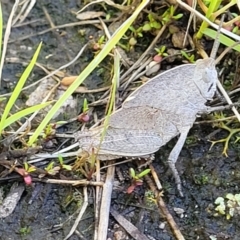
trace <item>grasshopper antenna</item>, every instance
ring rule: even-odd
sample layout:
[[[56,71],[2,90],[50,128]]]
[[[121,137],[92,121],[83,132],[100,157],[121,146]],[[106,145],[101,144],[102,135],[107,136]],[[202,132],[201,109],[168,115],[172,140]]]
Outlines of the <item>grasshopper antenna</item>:
[[[214,42],[210,56],[210,58],[215,59],[217,55],[217,53],[220,43],[219,39],[221,30],[225,16],[225,14],[223,14],[221,18],[221,20],[217,33],[216,38]]]
[[[218,29],[216,38],[214,42],[214,43],[210,56],[210,58],[215,59],[216,57],[217,51],[220,44],[219,38],[222,25],[225,16],[223,13],[221,20],[221,22]],[[233,105],[233,104],[230,98],[225,90],[222,85],[220,81],[218,79],[217,83],[217,86],[219,90],[222,94],[226,100],[229,105]],[[232,110],[237,118],[240,123],[240,115],[238,111],[234,105],[232,108]],[[215,60],[215,63],[219,61],[219,59],[218,58],[216,62]]]

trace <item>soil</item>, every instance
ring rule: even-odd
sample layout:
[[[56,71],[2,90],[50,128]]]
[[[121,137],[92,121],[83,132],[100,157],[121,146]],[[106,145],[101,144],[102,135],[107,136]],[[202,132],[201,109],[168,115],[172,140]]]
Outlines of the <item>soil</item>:
[[[224,215],[216,216],[215,201],[218,197],[225,197],[227,193],[239,194],[240,168],[239,150],[237,144],[230,143],[227,158],[222,154],[223,148],[222,144],[217,144],[209,151],[211,144],[206,136],[215,130],[208,124],[195,124],[190,132],[188,140],[183,149],[178,160],[177,164],[183,183],[184,198],[179,196],[172,175],[167,166],[167,158],[177,139],[174,139],[161,149],[156,155],[153,165],[161,181],[164,191],[163,199],[185,238],[190,240],[195,239],[214,239],[221,240],[226,239],[237,240],[240,236],[240,223],[236,214],[228,220]],[[97,36],[96,27],[89,25],[71,27],[50,31],[40,35],[36,34],[51,27],[44,13],[45,8],[56,26],[76,21],[75,15],[70,12],[81,9],[81,1],[60,1],[39,0],[29,14],[26,21],[38,20],[39,21],[20,27],[13,28],[7,51],[7,58],[15,57],[19,59],[16,63],[6,62],[3,73],[3,84],[2,93],[11,91],[24,67],[22,63],[29,60],[40,41],[44,42],[38,61],[47,66],[55,69],[74,58],[84,44],[88,42],[91,36]],[[0,239],[5,240],[30,239],[46,240],[63,239],[68,234],[79,212],[79,208],[83,202],[82,188],[35,182],[33,186],[26,188],[14,211],[10,216],[0,219]],[[131,194],[127,194],[126,190],[131,183],[128,172],[130,167],[136,168],[136,161],[118,167],[119,171],[125,173],[123,181],[116,175],[111,207],[115,209],[151,239],[164,240],[175,239],[163,216],[159,215],[156,205],[145,195],[149,191],[146,181]],[[68,239],[92,239],[94,231],[94,188],[89,187],[89,205],[77,229],[79,233],[74,235]],[[110,216],[108,239],[132,239],[118,223]],[[78,75],[93,58],[93,54],[89,49],[86,54],[66,70],[69,75]],[[86,80],[85,84],[90,88],[105,84],[100,75],[96,72]],[[2,4],[5,23],[15,1],[2,0]],[[1,181],[0,185],[6,195],[16,178],[12,180]],[[31,83],[45,75],[40,69],[36,69],[29,79]],[[29,34],[36,35],[21,40]],[[82,30],[86,31],[84,35],[79,34]],[[23,95],[18,104],[24,101]],[[26,90],[25,95],[30,94]],[[20,184],[26,186],[20,180]],[[178,208],[178,212],[173,210]],[[225,133],[221,132],[220,136]]]

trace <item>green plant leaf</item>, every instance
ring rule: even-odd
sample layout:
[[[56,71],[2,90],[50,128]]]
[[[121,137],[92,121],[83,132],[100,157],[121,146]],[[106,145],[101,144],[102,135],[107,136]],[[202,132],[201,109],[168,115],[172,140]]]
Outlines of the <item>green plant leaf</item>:
[[[219,37],[219,41],[226,46],[230,47],[231,46],[235,43],[237,43],[230,38],[222,34],[220,34]],[[210,38],[215,39],[217,35],[217,31],[213,30],[209,28],[205,28],[203,32],[203,33],[209,37],[212,37]],[[239,52],[240,52],[240,45],[236,45],[238,46],[233,47],[233,49]]]
[[[114,109],[115,103],[116,92],[118,87],[119,87],[119,83],[118,81],[120,77],[119,78],[120,72],[120,58],[118,54],[117,55],[115,50],[114,55],[114,74],[112,79],[112,83],[111,87],[109,104],[103,126],[104,127],[103,131],[101,135],[100,144],[100,146],[102,142],[106,133],[109,123],[110,116]]]
[[[135,170],[132,168],[130,168],[129,172],[130,170],[130,176],[134,179],[136,177]]]
[[[61,165],[63,165],[63,157],[60,155],[58,155],[58,159]]]
[[[10,111],[12,107],[16,101],[23,87],[31,72],[35,64],[41,48],[42,43],[40,43],[36,51],[35,52],[33,57],[29,64],[23,73],[18,82],[7,104],[1,117],[0,126],[0,135],[4,127],[2,127],[6,124],[5,122]]]
[[[85,98],[84,97],[83,108],[83,113],[87,112],[89,110],[88,103],[87,99]]]
[[[234,195],[232,193],[228,193],[225,198],[229,200],[230,200],[234,201],[235,199]]]
[[[140,179],[141,178],[148,174],[151,170],[152,169],[147,169],[143,171],[137,175]]]
[[[151,27],[156,29],[160,29],[161,28],[161,24],[155,21],[155,22],[150,23]]]
[[[45,107],[52,103],[53,101],[49,102],[48,102],[32,106],[33,107],[29,107],[23,110],[19,111],[6,119],[3,126],[3,129],[20,119],[23,118],[23,117],[28,115]]]
[[[218,197],[215,201],[214,203],[218,205],[220,204],[224,204],[224,198],[222,197]]]
[[[143,31],[146,31],[144,32],[149,31],[151,30],[151,26],[150,23],[146,23],[143,27]]]
[[[206,13],[206,19],[207,17],[210,21],[214,22],[215,21],[215,17],[213,13],[218,9],[222,1],[223,0],[213,0],[215,1],[211,1]],[[208,27],[209,24],[205,21],[203,21],[198,32],[197,31],[196,37],[197,39],[201,39],[202,37],[202,35],[207,27]]]
[[[176,14],[178,15],[171,17],[176,20],[177,20],[181,18],[182,18],[183,14]]]
[[[54,163],[55,162],[50,162],[46,168],[43,168],[47,171],[49,171],[53,169]]]
[[[68,165],[62,165],[63,169],[70,171],[72,170],[72,166]]]

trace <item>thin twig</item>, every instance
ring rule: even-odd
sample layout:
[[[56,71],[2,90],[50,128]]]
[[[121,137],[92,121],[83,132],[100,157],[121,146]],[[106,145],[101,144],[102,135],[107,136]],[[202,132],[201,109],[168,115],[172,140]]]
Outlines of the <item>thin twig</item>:
[[[41,179],[43,180],[38,180],[40,181],[53,184],[59,184],[77,186],[89,186],[87,185],[94,186],[98,186],[102,187],[104,184],[105,183],[100,181],[92,182],[94,181],[80,180],[66,180],[50,179],[46,179],[48,180]]]
[[[125,67],[129,68],[129,66],[128,62],[127,62],[119,51],[115,46],[114,48],[114,52],[115,50],[118,55],[120,59],[121,60]],[[106,35],[109,40],[111,37],[111,35],[106,25],[102,19],[100,17],[99,19]]]
[[[215,64],[218,64],[226,54],[236,46],[240,44],[239,40],[238,42],[237,42],[232,45],[228,47],[219,55],[215,61]]]
[[[43,19],[35,19],[21,23],[15,24],[17,25],[12,26],[12,28],[16,28],[21,27],[35,23],[43,23],[46,21]]]
[[[84,202],[82,206],[81,210],[76,220],[69,233],[64,239],[65,240],[69,239],[72,235],[76,229],[80,221],[81,221],[82,217],[86,210],[88,205],[88,198],[87,187],[85,187],[83,188],[84,196]]]
[[[106,180],[104,186],[103,184],[103,189],[101,203],[99,219],[98,232],[98,238],[96,239],[102,240],[107,239],[108,222],[110,209],[111,199],[112,190],[113,186],[114,176],[115,168],[116,167],[112,166],[108,168]]]
[[[109,90],[110,86],[108,86],[104,87],[95,89],[88,89],[79,87],[73,92],[78,93],[89,93],[87,94],[103,92],[104,91]],[[66,86],[61,85],[60,84],[59,89],[63,90],[67,90],[68,87]]]
[[[54,31],[53,33],[56,37],[57,38],[59,43],[60,43],[59,45],[61,44],[62,47],[65,51],[66,56],[67,55],[69,61],[71,58],[71,57],[69,53],[68,46],[67,47],[65,43],[63,43],[63,39],[61,38],[60,37],[58,33]],[[46,18],[51,28],[54,28],[55,26],[54,22],[53,22],[49,13],[48,12],[47,8],[43,6],[42,8]]]
[[[20,11],[18,15],[13,22],[12,26],[13,25],[16,25],[17,21],[19,20],[20,25],[26,18],[34,6],[36,2],[36,0],[31,0],[26,2],[25,2]],[[30,5],[29,3],[30,1]]]
[[[98,240],[98,223],[99,215],[101,214],[100,211],[100,200],[102,196],[102,188],[101,188],[98,186],[96,186],[96,190],[95,205],[95,221],[94,236],[94,240]],[[100,162],[97,158],[96,163],[96,181],[100,181],[101,176],[100,171]]]
[[[137,240],[141,239],[142,240],[149,240],[149,238],[144,234],[136,227],[124,217],[115,210],[113,209],[111,209],[111,214],[115,219],[128,233],[133,239]]]
[[[16,11],[19,4],[19,0],[16,0],[12,8],[12,10],[9,17],[7,25],[4,36],[3,46],[1,58],[0,67],[0,85],[1,87],[2,72],[5,59],[5,56],[6,54],[9,37],[11,33],[11,29],[13,17]]]
[[[161,183],[155,170],[153,166],[152,165],[151,163],[149,166],[150,170],[151,168],[151,173],[156,185],[157,185],[158,190],[161,191],[163,189]]]
[[[197,121],[193,123],[195,124],[208,124],[221,122],[231,120],[238,118],[234,115],[235,116],[232,116],[224,118],[219,119],[209,120]]]
[[[20,41],[31,38],[32,37],[39,36],[52,31],[55,30],[70,27],[80,26],[85,25],[92,25],[100,23],[100,21],[98,20],[90,20],[86,21],[80,21],[72,23],[65,24],[53,27],[54,28],[50,28],[37,33],[26,35],[17,39],[11,40],[10,39],[9,43],[12,43],[16,41]],[[118,18],[114,18],[116,19],[104,20],[104,22],[113,22],[118,20]]]
[[[111,6],[121,10],[124,11],[130,11],[128,10],[132,7],[130,6],[125,6],[118,4],[114,3],[113,1],[107,0],[95,0],[97,1],[92,1],[88,4],[82,8],[82,9],[77,12],[78,13],[82,12],[84,10],[89,7],[89,6],[94,4],[103,2]]]
[[[155,193],[155,196],[157,200],[157,202],[159,209],[160,213],[163,214],[171,228],[177,240],[185,240],[185,239],[180,230],[178,226],[174,220],[172,216],[168,210],[163,200],[161,195],[162,193],[158,191],[153,183],[153,182],[149,176],[145,176],[145,180],[146,179],[151,190],[151,191]]]
[[[176,0],[179,4],[188,10],[188,11],[193,12],[200,18],[205,21],[211,26],[215,29],[218,30],[219,26],[216,24],[212,22],[204,16],[199,12],[188,5],[180,0]],[[230,37],[238,41],[240,41],[240,36],[237,35],[223,28],[221,28],[220,31],[221,32],[228,36],[229,37]]]
[[[120,81],[121,82],[135,69],[139,67],[139,65],[142,65],[143,60],[146,56],[152,49],[156,44],[159,39],[162,35],[163,33],[166,29],[168,25],[169,24],[165,24],[159,31],[157,35],[154,39],[149,46],[141,56],[134,65],[130,66],[132,67],[127,70],[129,71],[127,71],[121,76]]]
[[[76,57],[66,64],[63,65],[46,76],[37,81],[32,84],[31,84],[26,87],[22,88],[22,91],[30,88],[50,77],[54,75],[60,71],[60,70],[64,69],[69,66],[73,64],[74,62],[78,60],[78,59],[82,54],[85,50],[88,45],[89,44],[85,44],[76,56]],[[4,94],[0,96],[0,97],[4,97],[9,96],[13,93],[7,93],[9,94]]]

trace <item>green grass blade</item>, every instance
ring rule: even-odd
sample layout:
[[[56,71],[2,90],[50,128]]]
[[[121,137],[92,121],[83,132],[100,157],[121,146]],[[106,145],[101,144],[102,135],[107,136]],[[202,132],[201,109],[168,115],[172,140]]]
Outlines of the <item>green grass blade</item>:
[[[143,0],[133,13],[115,32],[105,45],[103,49],[101,51],[82,72],[69,88],[55,104],[51,110],[50,110],[41,123],[30,138],[28,144],[29,145],[31,146],[36,140],[46,126],[52,118],[56,112],[67,99],[74,91],[90,74],[108,54],[112,49],[119,41],[124,34],[128,29],[132,23],[145,6],[149,3],[150,0]]]
[[[7,104],[2,115],[0,123],[0,135],[3,129],[3,127],[7,118],[8,115],[12,107],[16,101],[23,87],[31,72],[35,64],[41,48],[42,43],[40,43],[36,51],[35,52],[33,57],[29,64],[23,73],[18,82]]]
[[[228,37],[222,34],[220,34],[219,37],[220,44],[221,43],[228,47],[232,46],[232,45],[237,42]],[[207,28],[202,32],[209,37],[212,37],[210,38],[215,39],[217,35],[217,31],[213,30],[209,28]],[[233,49],[239,52],[240,52],[240,46],[238,45],[234,47],[233,48]]]
[[[104,128],[101,136],[100,143],[101,144],[106,134],[106,132],[108,125],[111,113],[112,113],[115,105],[116,91],[117,91],[118,83],[120,72],[120,60],[119,55],[115,53],[114,66],[114,75],[112,81],[111,91],[110,96],[110,100],[108,109],[107,114],[105,118],[104,124]]]
[[[215,16],[213,14],[219,7],[222,2],[222,0],[213,0],[215,1],[211,1],[206,14],[206,18],[207,18],[213,22],[214,22],[215,18]],[[209,25],[206,21],[203,21],[201,25],[199,30],[196,35],[197,39],[201,39],[202,37],[202,35],[204,31]]]
[[[33,107],[29,107],[23,110],[19,111],[6,119],[4,123],[3,128],[5,128],[23,117],[28,115],[45,107],[52,103],[52,101],[50,102],[48,102],[32,106]]]

